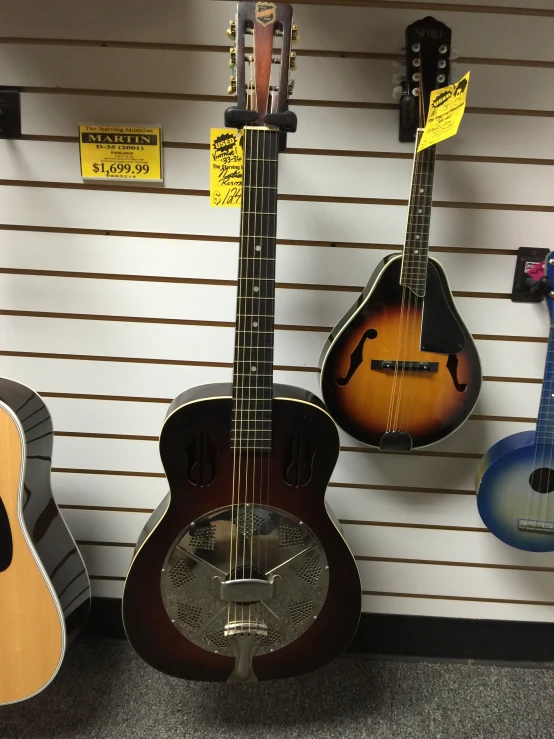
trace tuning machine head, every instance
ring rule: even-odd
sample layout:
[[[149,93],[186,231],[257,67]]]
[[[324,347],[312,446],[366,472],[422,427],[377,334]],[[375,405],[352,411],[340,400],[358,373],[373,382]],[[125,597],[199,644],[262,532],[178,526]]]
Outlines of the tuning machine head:
[[[230,95],[236,95],[237,91],[237,83],[236,76],[232,76],[231,78],[231,82],[226,92]]]
[[[295,85],[295,80],[290,80],[288,84],[288,95],[290,98],[293,94],[294,89]]]
[[[291,38],[294,43],[298,42],[300,37],[299,36],[298,26],[295,23],[292,27],[292,29]]]
[[[232,69],[236,64],[237,54],[236,48],[231,46],[230,51],[230,56],[229,65]]]
[[[290,69],[296,69],[297,67],[297,53],[293,51],[290,55]]]
[[[226,32],[228,37],[233,40],[237,39],[236,38],[236,21],[231,19],[230,24],[230,25]]]

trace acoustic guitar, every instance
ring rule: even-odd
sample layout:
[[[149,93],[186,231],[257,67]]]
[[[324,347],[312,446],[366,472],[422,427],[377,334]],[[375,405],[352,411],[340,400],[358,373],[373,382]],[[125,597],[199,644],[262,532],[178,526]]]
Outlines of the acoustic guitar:
[[[295,131],[296,119],[287,106],[291,41],[294,33],[291,5],[241,1],[230,31],[235,38],[237,106],[227,110],[226,125],[243,127],[244,164],[233,384],[206,385],[184,392],[170,406],[160,437],[160,451],[171,493],[154,514],[139,541],[123,591],[123,619],[129,641],[141,657],[156,669],[178,677],[209,681],[252,682],[301,674],[327,663],[350,643],[359,622],[361,595],[357,566],[342,536],[325,507],[325,490],[339,453],[338,430],[319,399],[306,390],[273,383],[274,320],[278,152],[283,133]],[[253,52],[245,52],[245,38],[253,40]],[[247,80],[245,56],[250,64]]]
[[[551,291],[546,297],[550,319],[550,327],[542,392],[535,430],[515,433],[494,444],[484,455],[477,471],[476,484],[478,510],[485,525],[498,538],[505,543],[522,550],[538,552],[554,552],[554,295]],[[554,251],[545,258],[545,274],[554,286]]]
[[[385,451],[406,452],[438,442],[455,431],[468,417],[477,402],[481,385],[481,369],[476,347],[455,306],[444,270],[438,261],[428,256],[433,180],[435,164],[435,146],[417,152],[428,110],[430,91],[449,84],[450,29],[430,17],[409,26],[406,33],[406,59],[407,71],[402,108],[404,118],[414,115],[419,124],[416,137],[406,237],[402,254],[389,255],[378,266],[361,296],[333,330],[324,347],[320,361],[322,395],[333,418],[345,431],[361,442]]]
[[[43,690],[53,679],[61,666],[67,645],[85,624],[90,607],[90,584],[83,560],[53,498],[50,486],[50,473],[53,438],[51,417],[42,399],[32,389],[11,380],[0,378],[0,704],[8,704],[29,698]]]

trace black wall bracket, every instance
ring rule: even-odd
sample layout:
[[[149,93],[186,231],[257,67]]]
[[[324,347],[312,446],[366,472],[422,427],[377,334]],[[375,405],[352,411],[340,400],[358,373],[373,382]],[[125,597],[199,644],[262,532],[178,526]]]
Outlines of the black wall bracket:
[[[529,302],[538,303],[542,301],[545,295],[549,293],[552,287],[549,278],[542,276],[537,281],[536,276],[528,274],[536,266],[543,262],[549,252],[549,249],[537,248],[521,247],[518,251],[511,298],[512,302]]]
[[[21,137],[21,118],[20,89],[16,87],[0,87],[0,138],[5,139],[16,139]]]

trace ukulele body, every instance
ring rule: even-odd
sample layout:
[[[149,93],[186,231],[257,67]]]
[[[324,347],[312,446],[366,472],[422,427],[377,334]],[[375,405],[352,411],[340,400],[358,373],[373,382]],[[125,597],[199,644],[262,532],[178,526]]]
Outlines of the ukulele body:
[[[543,552],[554,551],[554,454],[552,445],[534,445],[535,431],[524,431],[509,436],[493,445],[484,456],[478,468],[476,482],[478,510],[483,521],[489,530],[504,543],[524,551]]]
[[[55,676],[61,665],[67,644],[85,624],[90,605],[90,584],[83,560],[53,498],[50,486],[50,475],[53,433],[50,415],[41,398],[28,387],[1,377],[0,385],[0,704],[8,704],[29,698],[44,689]]]
[[[315,395],[296,387],[274,386],[272,450],[243,459],[243,481],[237,481],[235,471],[240,455],[231,448],[232,390],[231,384],[199,386],[179,396],[170,407],[160,438],[160,452],[171,491],[147,524],[138,544],[123,591],[123,620],[128,639],[141,658],[157,669],[176,677],[210,681],[229,681],[236,665],[230,641],[224,635],[227,621],[265,621],[268,628],[252,660],[257,681],[292,676],[323,666],[348,646],[358,626],[362,593],[356,564],[341,534],[327,511],[324,494],[340,450],[337,428]],[[230,555],[234,529],[240,532],[239,568],[243,577],[267,578],[270,570],[279,574],[279,588],[266,603],[241,603],[229,602],[230,612],[221,597],[222,583],[231,580],[238,564]],[[240,505],[240,519],[232,526],[231,500]],[[245,498],[249,479],[257,492],[255,498]],[[290,565],[273,568],[276,560]]]
[[[474,342],[456,309],[443,268],[436,260],[428,258],[426,297],[419,300],[406,288],[404,302],[400,276],[402,260],[401,255],[391,255],[381,262],[359,299],[331,333],[322,353],[320,363],[322,396],[333,418],[346,432],[363,443],[387,451],[408,451],[438,442],[452,433],[468,418],[478,399],[482,380],[480,362]],[[390,431],[401,433],[395,440]]]

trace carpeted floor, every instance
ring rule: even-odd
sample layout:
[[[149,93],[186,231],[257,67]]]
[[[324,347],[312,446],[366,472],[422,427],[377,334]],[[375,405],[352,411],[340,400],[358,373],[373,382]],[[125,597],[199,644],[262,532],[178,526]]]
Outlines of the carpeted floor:
[[[0,709],[0,739],[192,739],[334,739],[340,737],[347,739],[549,739],[554,737],[554,670],[458,664],[372,661],[350,656],[339,659],[319,672],[291,680],[252,686],[232,686],[185,682],[163,676],[144,664],[124,641],[82,640],[71,649],[57,678],[47,690],[29,701]]]

